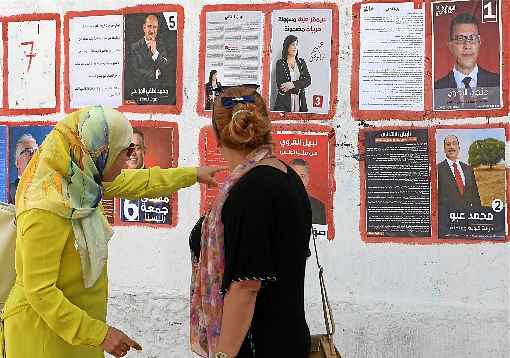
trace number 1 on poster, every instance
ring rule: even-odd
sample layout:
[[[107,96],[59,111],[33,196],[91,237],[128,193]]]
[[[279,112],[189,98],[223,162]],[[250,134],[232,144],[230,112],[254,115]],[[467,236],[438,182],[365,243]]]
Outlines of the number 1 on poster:
[[[482,5],[482,21],[483,23],[490,22],[497,22],[498,20],[498,0],[483,0]]]

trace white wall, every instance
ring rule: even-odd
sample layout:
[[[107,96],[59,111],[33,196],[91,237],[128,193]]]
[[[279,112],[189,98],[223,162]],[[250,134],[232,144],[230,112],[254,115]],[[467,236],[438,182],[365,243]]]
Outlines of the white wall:
[[[485,243],[472,245],[448,244],[430,246],[393,244],[366,244],[359,237],[359,163],[351,156],[357,152],[358,124],[350,117],[351,35],[351,0],[339,0],[340,25],[339,82],[337,114],[329,124],[336,129],[338,146],[336,156],[336,171],[335,216],[336,238],[331,242],[321,242],[320,249],[337,324],[336,342],[345,358],[364,357],[435,357],[462,357],[501,358],[510,356],[509,286],[509,245]],[[109,267],[110,289],[109,322],[134,336],[145,347],[142,353],[130,353],[127,357],[191,357],[188,347],[188,295],[190,274],[188,234],[198,216],[200,189],[196,186],[179,192],[179,223],[176,228],[155,230],[129,227],[116,228],[115,239],[111,242]],[[153,115],[151,119],[175,121],[179,127],[180,166],[198,165],[198,134],[201,127],[208,124],[208,119],[196,115],[199,35],[199,16],[202,5],[213,1],[178,0],[185,10],[184,57],[184,102],[182,115]],[[1,15],[38,12],[60,12],[99,9],[116,9],[141,3],[153,4],[146,0],[14,0],[0,0]],[[320,297],[315,268],[310,260],[306,288],[307,318],[313,332],[323,331]],[[497,119],[445,120],[439,123],[482,123],[509,122],[506,117]],[[15,119],[54,120],[62,118],[64,113],[49,116]],[[128,114],[129,119],[141,120],[148,119],[150,115]],[[386,120],[384,124],[412,125],[412,123]],[[439,121],[425,121],[428,126]]]

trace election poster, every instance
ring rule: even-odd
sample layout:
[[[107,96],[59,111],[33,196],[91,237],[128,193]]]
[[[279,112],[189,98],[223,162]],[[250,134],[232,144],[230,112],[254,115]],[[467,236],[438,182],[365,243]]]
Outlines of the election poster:
[[[435,137],[436,143],[437,196],[438,216],[438,234],[440,239],[467,239],[490,240],[505,240],[507,229],[506,221],[507,217],[507,189],[505,163],[505,149],[506,137],[504,128],[457,128],[437,128]]]
[[[259,11],[210,11],[205,14],[206,25],[205,30],[205,58],[204,77],[207,81],[200,90],[205,92],[203,94],[205,110],[211,110],[214,99],[221,92],[223,87],[247,84],[261,85],[262,81],[263,20],[263,14]]]
[[[68,77],[68,88],[70,107],[74,109],[87,106],[100,104],[110,107],[119,107],[122,102],[123,41],[123,15],[113,15],[87,16],[81,16],[71,17],[68,21],[69,42],[67,47],[68,59],[66,66]]]
[[[272,12],[271,22],[272,30],[271,34],[270,99],[270,110],[277,112],[290,112],[328,114],[330,107],[330,90],[332,74],[331,65],[332,52],[333,10],[325,8],[309,8],[305,9],[279,9]]]
[[[274,154],[292,168],[300,177],[307,191],[311,207],[313,229],[318,238],[333,240],[333,194],[335,190],[334,179],[334,134],[329,127],[322,126],[274,125],[273,132]]]
[[[161,168],[171,168],[177,166],[177,153],[178,143],[177,130],[176,126],[172,127],[141,127],[135,126],[133,131],[132,142],[134,145],[134,150],[127,159],[126,164],[126,169],[146,169],[157,166]],[[116,225],[146,225],[160,227],[172,227],[176,225],[177,215],[177,193],[172,195],[154,198],[143,198],[135,200],[119,199],[116,218]]]
[[[15,200],[16,192],[20,179],[33,156],[48,134],[53,128],[53,126],[20,125],[18,126],[10,126],[8,130],[9,143],[8,146],[9,150],[8,181],[8,202],[15,205]]]
[[[152,113],[179,113],[182,105],[182,30],[184,22],[182,7],[177,5],[141,5],[117,10],[97,10],[70,12],[66,13],[64,30],[66,65],[64,70],[66,88],[64,105],[67,112],[86,106],[99,104],[129,112]]]
[[[177,26],[177,12],[165,12],[163,13],[135,13],[124,15],[124,56],[125,60],[124,79],[124,100],[125,104],[149,105],[175,105],[176,101]]]
[[[395,242],[413,244],[442,244],[448,242],[464,242],[469,243],[486,241],[505,242],[508,237],[508,216],[507,205],[508,197],[506,145],[509,131],[502,125],[458,125],[423,127],[384,127],[363,129],[360,133],[361,187],[361,229],[362,239],[367,242]]]
[[[335,190],[334,171],[334,135],[330,127],[318,125],[309,126],[297,125],[275,125],[272,130],[273,148],[275,156],[283,161],[293,169],[300,177],[307,191],[312,211],[312,218],[313,230],[319,239],[334,239],[333,212],[333,194]],[[200,133],[200,161],[202,165],[225,166],[226,163],[218,149],[216,137],[211,126],[203,127]],[[218,192],[218,188],[201,185],[201,200],[200,211],[202,215],[210,209]],[[221,172],[216,175],[217,182],[222,185],[229,172]]]
[[[432,230],[431,207],[430,192],[431,194],[430,177],[429,139],[428,129],[415,128],[409,129],[401,128],[366,130],[361,133],[364,167],[362,200],[363,204],[365,221],[362,223],[366,232],[366,236],[379,240],[383,240],[388,237],[407,238],[430,238]]]
[[[226,166],[227,164],[219,151],[216,137],[213,129],[211,126],[207,126],[200,129],[199,140],[199,146],[200,164],[210,166]],[[216,197],[218,191],[218,187],[214,187],[202,184],[200,184],[201,193],[200,210],[200,214],[203,215],[207,213],[212,206]],[[215,177],[220,187],[223,183],[228,173],[226,170],[216,173]]]
[[[475,0],[463,1],[438,1],[432,2],[433,76],[433,109],[437,111],[492,109],[502,108],[502,44],[501,5],[499,0]]]
[[[413,2],[394,3],[370,3],[360,4],[359,17],[359,59],[358,92],[352,94],[357,98],[359,110],[370,111],[423,111],[425,106],[424,84],[425,72],[425,9],[415,7]]]
[[[0,124],[0,201],[5,202],[9,202],[8,183],[8,127]]]

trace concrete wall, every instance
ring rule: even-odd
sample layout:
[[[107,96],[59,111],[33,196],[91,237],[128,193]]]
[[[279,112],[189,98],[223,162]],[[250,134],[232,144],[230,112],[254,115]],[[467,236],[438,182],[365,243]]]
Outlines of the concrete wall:
[[[426,245],[366,244],[360,239],[359,228],[360,183],[358,162],[352,156],[357,153],[358,123],[351,119],[350,101],[352,0],[339,0],[340,27],[340,45],[337,113],[332,121],[320,122],[335,127],[338,145],[336,155],[336,192],[334,196],[336,237],[332,242],[321,242],[319,246],[337,325],[336,342],[345,358],[364,357],[376,358],[461,357],[500,358],[510,357],[509,284],[509,245],[485,243],[469,245],[461,244]],[[118,227],[110,247],[109,275],[110,279],[109,323],[122,329],[137,339],[145,347],[142,353],[130,353],[127,357],[191,357],[188,346],[188,297],[190,274],[190,257],[188,247],[188,235],[199,213],[199,186],[179,192],[179,224],[173,229]],[[184,48],[184,101],[182,115],[160,115],[128,114],[129,118],[135,120],[153,119],[177,122],[181,140],[179,144],[179,166],[193,166],[198,164],[198,133],[210,121],[196,115],[199,36],[199,16],[202,6],[214,2],[177,0],[185,9]],[[153,4],[146,0],[87,0],[0,0],[2,15],[38,12],[60,12],[99,9],[116,9],[141,3]],[[306,288],[307,317],[313,333],[324,331],[315,264],[309,261]],[[463,123],[483,124],[509,121],[505,118],[427,121],[425,125]],[[59,120],[64,113],[27,119],[33,120]],[[385,125],[413,125],[409,122],[386,121]]]

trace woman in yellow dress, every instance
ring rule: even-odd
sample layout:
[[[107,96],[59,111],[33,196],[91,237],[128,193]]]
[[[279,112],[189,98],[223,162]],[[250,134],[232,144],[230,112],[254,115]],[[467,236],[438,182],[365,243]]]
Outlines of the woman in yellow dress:
[[[102,198],[122,197],[129,199],[166,196],[197,181],[215,185],[213,176],[218,169],[208,167],[164,169],[159,168],[122,170],[133,146],[131,142],[132,129],[128,121],[119,111],[96,106],[74,112],[58,123],[30,162],[20,182],[16,197],[16,219],[17,227],[16,250],[16,280],[5,305],[3,315],[5,342],[4,356],[8,358],[104,358],[104,350],[118,357],[125,356],[131,348],[142,349],[137,343],[121,331],[105,324],[108,294],[107,271],[107,244],[113,232],[105,217],[100,203]]]

